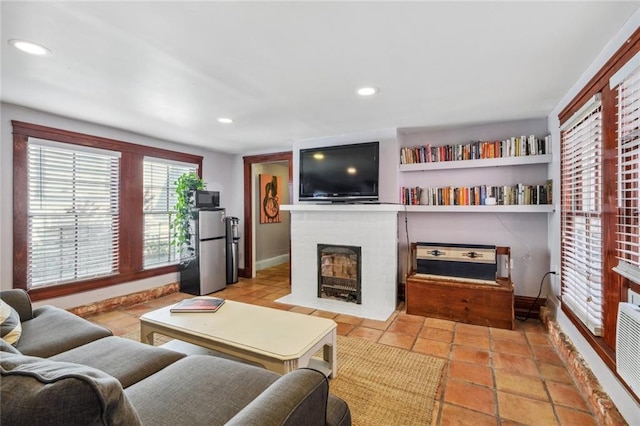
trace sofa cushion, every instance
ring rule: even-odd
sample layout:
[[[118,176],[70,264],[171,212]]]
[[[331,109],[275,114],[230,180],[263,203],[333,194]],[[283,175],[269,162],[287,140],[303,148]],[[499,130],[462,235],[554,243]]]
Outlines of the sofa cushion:
[[[13,346],[8,343],[4,340],[0,338],[0,352],[2,352],[14,354],[20,354],[20,352]]]
[[[89,367],[34,357],[6,354],[0,361],[0,373],[2,377],[0,385],[0,408],[2,424],[23,425],[81,425],[114,424],[139,425],[140,421],[118,381],[105,373]]]
[[[19,315],[13,307],[1,300],[0,301],[0,335],[3,340],[12,345],[16,345],[22,333],[22,329]]]
[[[326,426],[342,426],[351,425],[351,415],[350,410],[346,402],[340,398],[333,395],[329,394],[327,404]]]
[[[226,423],[281,376],[264,369],[213,356],[201,355],[191,355],[172,364],[153,375],[125,389],[125,393],[129,398],[143,423],[156,426],[169,425],[195,425],[200,424],[221,425]]]
[[[263,392],[228,422],[226,426],[259,426],[268,425],[291,426],[303,425],[308,426],[326,426],[326,411],[329,385],[327,379],[323,373],[313,369],[303,368],[284,375]]]
[[[52,360],[77,363],[96,368],[118,379],[124,388],[129,386],[153,374],[185,356],[181,353],[144,344],[120,337],[110,336],[89,343],[54,356],[50,358]]]
[[[62,309],[48,305],[33,309],[33,319],[22,322],[22,336],[15,348],[25,355],[44,357],[49,357],[96,340],[113,335],[110,331]]]

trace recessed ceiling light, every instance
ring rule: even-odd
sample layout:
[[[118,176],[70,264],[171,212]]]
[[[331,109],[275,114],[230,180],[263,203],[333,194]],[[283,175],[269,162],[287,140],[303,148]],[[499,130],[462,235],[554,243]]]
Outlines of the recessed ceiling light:
[[[218,122],[225,124],[229,124],[234,122],[233,121],[231,118],[221,117],[222,118],[218,118]]]
[[[44,46],[31,42],[23,40],[14,39],[9,40],[9,44],[18,49],[26,53],[33,55],[39,56],[43,56],[51,54],[50,50]]]
[[[357,90],[357,94],[361,96],[370,96],[375,94],[378,93],[379,90],[377,88],[373,87],[362,87]]]

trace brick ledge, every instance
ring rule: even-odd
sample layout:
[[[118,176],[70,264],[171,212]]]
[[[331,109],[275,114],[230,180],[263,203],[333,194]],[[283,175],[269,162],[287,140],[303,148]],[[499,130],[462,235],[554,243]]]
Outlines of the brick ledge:
[[[179,292],[179,283],[173,283],[162,286],[125,295],[119,296],[90,304],[68,309],[68,311],[82,317],[85,317],[105,312],[114,310],[118,308],[127,307],[142,303],[174,293]]]
[[[570,374],[583,396],[586,396],[586,401],[594,415],[598,420],[599,425],[613,426],[628,425],[607,393],[602,388],[596,377],[570,339],[561,329],[558,324],[552,317],[550,310],[543,305],[540,310],[540,318],[542,322],[548,330],[549,338],[567,367]]]

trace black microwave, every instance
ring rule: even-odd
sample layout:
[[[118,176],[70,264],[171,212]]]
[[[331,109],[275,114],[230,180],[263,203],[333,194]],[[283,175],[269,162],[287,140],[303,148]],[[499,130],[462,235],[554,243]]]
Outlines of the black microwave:
[[[195,194],[195,204],[196,208],[214,208],[219,207],[219,191],[212,191],[198,190]]]

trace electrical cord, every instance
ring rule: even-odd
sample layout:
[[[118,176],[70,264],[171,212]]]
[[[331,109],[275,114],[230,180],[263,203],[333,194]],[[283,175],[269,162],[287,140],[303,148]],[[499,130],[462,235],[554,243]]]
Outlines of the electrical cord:
[[[547,276],[552,274],[556,276],[556,271],[550,271],[546,273],[545,273],[542,278],[540,284],[539,290],[537,295],[536,297],[530,306],[529,309],[526,314],[525,317],[518,317],[516,316],[515,318],[522,322],[526,322],[530,317],[529,317],[532,311],[540,297],[542,290],[544,280]]]

